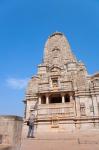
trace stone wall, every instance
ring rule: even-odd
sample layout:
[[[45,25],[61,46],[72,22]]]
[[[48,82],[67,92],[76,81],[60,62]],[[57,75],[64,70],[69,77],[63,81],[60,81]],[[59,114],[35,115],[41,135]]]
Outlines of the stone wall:
[[[3,149],[10,150],[20,150],[21,140],[21,135],[23,123],[23,121],[22,117],[16,116],[0,116],[0,148],[3,150]]]

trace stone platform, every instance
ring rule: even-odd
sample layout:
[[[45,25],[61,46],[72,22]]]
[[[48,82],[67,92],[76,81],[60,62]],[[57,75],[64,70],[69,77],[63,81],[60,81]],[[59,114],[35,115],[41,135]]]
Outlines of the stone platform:
[[[68,149],[73,150],[91,150],[96,149],[94,150],[99,150],[99,129],[98,131],[94,130],[93,131],[89,131],[83,132],[84,131],[73,133],[68,133],[64,132],[63,134],[63,132],[57,133],[51,133],[41,134],[35,135],[35,138],[33,139],[28,139],[26,138],[22,139],[22,141],[21,150],[34,150],[32,149],[37,150],[62,150],[60,149],[64,150]]]

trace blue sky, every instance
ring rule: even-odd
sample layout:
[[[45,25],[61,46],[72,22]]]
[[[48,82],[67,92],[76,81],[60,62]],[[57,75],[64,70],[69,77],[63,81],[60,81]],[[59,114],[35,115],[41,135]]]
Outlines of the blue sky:
[[[40,64],[43,56],[44,45],[49,35],[56,31],[59,31],[64,33],[68,39],[70,43],[72,50],[78,59],[78,60],[82,60],[85,64],[89,73],[89,74],[93,74],[99,71],[99,59],[98,61],[99,53],[99,0],[8,0],[0,0],[0,114],[8,114],[19,115],[23,116],[24,108],[22,101],[25,97],[25,89],[28,79],[34,74],[36,74],[37,69],[37,65]]]

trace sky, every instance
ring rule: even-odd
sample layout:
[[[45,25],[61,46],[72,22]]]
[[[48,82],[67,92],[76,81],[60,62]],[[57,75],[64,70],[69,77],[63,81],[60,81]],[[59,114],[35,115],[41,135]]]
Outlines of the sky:
[[[23,116],[24,112],[24,105],[22,101],[25,99],[25,94],[26,88],[28,81],[32,76],[36,74],[37,70],[37,65],[42,62],[44,47],[46,41],[49,35],[56,31],[64,33],[68,40],[71,46],[72,51],[76,55],[77,59],[83,62],[87,68],[89,74],[91,75],[99,71],[99,0],[0,0],[0,115],[16,115]]]

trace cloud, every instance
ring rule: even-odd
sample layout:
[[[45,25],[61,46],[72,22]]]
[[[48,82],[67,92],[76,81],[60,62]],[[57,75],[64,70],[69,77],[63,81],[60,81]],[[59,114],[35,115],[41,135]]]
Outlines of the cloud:
[[[29,80],[28,78],[22,79],[13,78],[9,78],[6,80],[7,86],[8,86],[13,89],[20,90],[26,88],[27,84]]]

